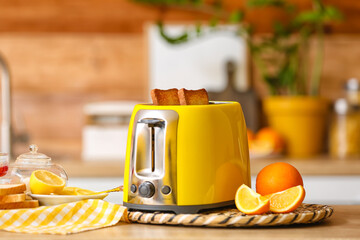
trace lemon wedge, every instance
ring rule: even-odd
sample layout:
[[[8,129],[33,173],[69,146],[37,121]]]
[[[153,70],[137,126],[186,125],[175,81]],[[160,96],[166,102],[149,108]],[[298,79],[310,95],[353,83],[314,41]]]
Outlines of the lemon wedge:
[[[37,170],[33,172],[32,173],[30,179],[30,189],[33,194],[49,194],[53,193],[57,194],[61,193],[66,183],[64,179],[57,175],[53,173],[46,170]]]

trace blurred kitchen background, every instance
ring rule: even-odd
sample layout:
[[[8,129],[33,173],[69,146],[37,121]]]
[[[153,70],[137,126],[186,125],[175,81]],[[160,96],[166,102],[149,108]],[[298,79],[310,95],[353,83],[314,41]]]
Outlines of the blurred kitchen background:
[[[197,38],[182,45],[170,46],[160,35],[155,23],[160,18],[165,21],[169,33],[179,34],[184,26],[193,23],[211,21],[209,14],[190,11],[182,8],[169,9],[164,13],[156,7],[128,0],[0,0],[0,53],[7,63],[11,76],[11,88],[14,158],[27,150],[29,143],[37,143],[40,151],[50,156],[56,161],[65,162],[70,169],[71,163],[113,161],[109,166],[120,166],[114,170],[110,168],[97,171],[108,171],[109,176],[119,169],[124,157],[128,119],[136,102],[149,102],[149,92],[153,87],[164,88],[178,87],[195,88],[206,87],[210,93],[210,99],[243,98],[249,106],[244,108],[245,114],[251,115],[252,120],[247,120],[248,126],[255,132],[267,123],[261,108],[261,100],[270,94],[248,52],[246,41],[224,29],[205,38]],[[346,97],[345,84],[351,78],[360,78],[360,2],[355,0],[340,1],[324,0],[325,4],[335,6],[342,14],[342,19],[326,26],[322,75],[321,96],[333,103],[338,99]],[[272,19],[282,19],[281,12],[273,8],[260,8],[246,13],[246,20],[256,28],[255,36],[272,32]],[[350,175],[350,183],[359,184],[360,165],[351,161],[349,165],[351,169],[346,170],[343,163],[336,162],[333,169],[315,172],[307,165],[311,163],[311,159],[298,164],[310,175],[336,175],[339,168],[339,174]],[[330,161],[328,144],[330,132],[328,126],[322,154],[311,157],[322,160],[317,165],[324,165],[323,159]],[[224,9],[243,9],[246,1],[241,0],[225,0]],[[301,9],[311,9],[311,0],[291,0]],[[310,40],[309,55],[313,56],[318,45]],[[85,168],[77,165],[70,170],[74,176],[89,176],[84,173],[76,174],[76,169]],[[344,203],[360,201],[360,192],[355,199],[345,198]],[[234,83],[233,90],[228,88],[229,81]],[[331,124],[329,115],[326,126]],[[279,160],[287,158],[284,154]]]

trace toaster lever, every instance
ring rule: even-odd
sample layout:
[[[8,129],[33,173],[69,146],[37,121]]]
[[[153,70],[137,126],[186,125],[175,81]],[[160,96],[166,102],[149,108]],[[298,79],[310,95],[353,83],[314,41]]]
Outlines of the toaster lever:
[[[139,123],[143,123],[148,125],[150,127],[163,127],[165,125],[165,121],[161,119],[153,118],[144,118],[139,121]]]

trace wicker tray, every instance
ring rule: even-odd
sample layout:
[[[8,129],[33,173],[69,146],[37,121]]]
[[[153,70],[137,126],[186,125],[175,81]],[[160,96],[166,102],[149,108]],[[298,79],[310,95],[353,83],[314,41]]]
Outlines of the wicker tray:
[[[277,226],[295,224],[306,224],[319,222],[331,216],[333,212],[333,208],[327,205],[307,204],[302,204],[298,209],[293,212],[284,214],[247,215],[240,212],[235,208],[227,208],[210,211],[197,214],[180,214],[156,212],[152,212],[128,211],[128,217],[131,222],[151,224],[175,225],[208,227],[245,227],[268,226]]]

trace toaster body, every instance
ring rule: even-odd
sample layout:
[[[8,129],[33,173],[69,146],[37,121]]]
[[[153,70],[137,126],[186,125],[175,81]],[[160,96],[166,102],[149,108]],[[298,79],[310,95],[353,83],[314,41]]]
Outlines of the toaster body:
[[[130,122],[125,165],[123,203],[130,209],[157,211],[171,211],[177,213],[195,213],[205,209],[234,205],[234,199],[237,188],[242,184],[250,185],[250,170],[246,126],[240,104],[236,102],[212,102],[208,105],[172,106],[162,106],[141,104],[135,106]]]

